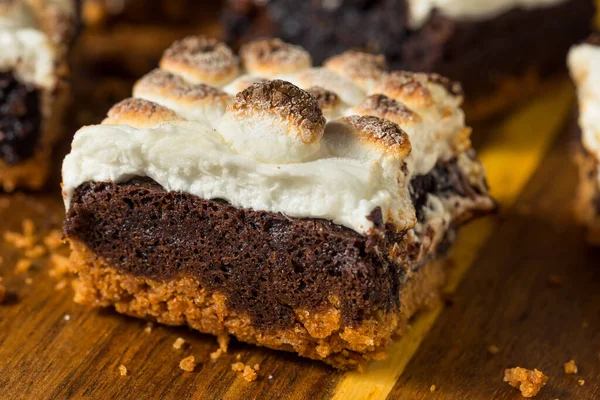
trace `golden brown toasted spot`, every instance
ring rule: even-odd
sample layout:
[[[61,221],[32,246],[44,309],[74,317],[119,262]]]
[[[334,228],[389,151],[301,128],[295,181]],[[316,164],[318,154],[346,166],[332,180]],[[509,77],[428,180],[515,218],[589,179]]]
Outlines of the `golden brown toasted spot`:
[[[246,69],[253,72],[278,73],[291,73],[303,69],[312,67],[312,61],[309,53],[301,47],[284,42],[276,37],[270,39],[261,39],[250,42],[242,46],[240,50],[240,55],[243,64]]]
[[[358,106],[353,110],[360,115],[369,115],[389,120],[399,125],[416,122],[420,120],[419,116],[408,108],[403,104],[382,94],[375,94],[368,97]]]
[[[187,82],[179,76],[165,70],[157,68],[146,75],[137,82],[134,89],[134,93],[150,93],[168,97],[173,97],[179,99],[197,100],[206,98],[229,97],[225,92],[215,87],[203,83],[195,84]]]
[[[203,36],[190,36],[178,41],[174,42],[164,53],[160,63],[161,67],[170,70],[174,67],[179,70],[184,69],[195,77],[204,81],[215,82],[219,82],[228,77],[232,77],[238,73],[238,61],[230,48],[225,44],[214,39]]]
[[[282,118],[289,119],[299,128],[300,139],[305,143],[310,143],[320,139],[323,133],[326,121],[320,108],[315,98],[307,92],[288,82],[280,80],[275,80],[261,83],[256,83],[236,95],[235,101],[227,107],[228,112],[238,113],[251,110],[259,110],[277,112]]]
[[[356,129],[357,134],[359,135],[360,139],[371,142],[381,149],[383,152],[402,157],[406,156],[410,152],[411,147],[408,135],[395,123],[389,120],[373,116],[356,116],[342,117],[342,121],[347,123]]]
[[[341,99],[337,94],[332,91],[326,89],[319,86],[314,86],[306,90],[316,99],[319,106],[323,111],[326,111],[332,109],[341,104]]]
[[[393,72],[385,74],[375,84],[372,90],[373,93],[380,93],[395,99],[407,99],[420,105],[427,106],[431,104],[433,100],[430,91],[427,86],[430,83],[439,85],[443,87],[453,96],[462,96],[463,93],[461,85],[437,74],[418,73],[405,71],[393,71]]]
[[[102,124],[124,124],[139,128],[149,127],[164,121],[176,120],[178,118],[175,112],[168,108],[153,102],[136,98],[128,98],[114,105],[109,111],[106,118]]]
[[[347,76],[352,79],[379,79],[387,68],[385,58],[383,55],[367,53],[354,50],[350,50],[332,57],[325,61],[324,66],[329,69]]]

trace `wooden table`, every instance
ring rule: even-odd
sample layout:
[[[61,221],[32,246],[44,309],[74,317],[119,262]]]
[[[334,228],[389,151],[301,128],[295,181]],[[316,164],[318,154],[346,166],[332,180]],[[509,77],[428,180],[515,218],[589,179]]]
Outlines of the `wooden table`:
[[[322,364],[287,354],[232,342],[228,353],[212,362],[209,355],[218,348],[215,338],[186,329],[154,325],[150,333],[145,322],[119,315],[111,310],[92,310],[72,303],[70,287],[57,291],[57,281],[49,275],[48,258],[41,258],[26,274],[16,274],[14,269],[23,252],[0,239],[0,274],[11,293],[7,303],[0,306],[0,399],[64,399],[68,398],[127,399],[167,398],[232,399],[246,398],[285,399],[397,399],[521,399],[519,392],[502,381],[504,368],[515,366],[538,368],[550,377],[537,399],[600,399],[600,250],[585,246],[581,229],[574,224],[570,208],[575,189],[576,171],[568,156],[574,93],[566,80],[552,85],[545,94],[506,119],[476,130],[475,139],[488,172],[492,192],[503,207],[499,215],[481,220],[463,230],[450,257],[450,275],[447,291],[454,293],[452,305],[440,306],[417,317],[410,332],[395,344],[387,360],[373,363],[365,374],[338,372]],[[34,221],[40,237],[60,225],[64,214],[55,176],[53,189],[41,194],[0,195],[0,236],[6,231],[20,231],[23,218]],[[84,93],[74,112],[73,125],[100,120],[102,112],[89,108]],[[247,365],[261,364],[257,382],[248,382],[230,368],[238,358]],[[193,373],[181,371],[178,361],[191,354],[200,362]],[[573,358],[579,367],[578,375],[565,375],[562,364]],[[180,336],[188,343],[182,350],[173,350],[172,343]],[[119,364],[127,366],[128,376],[119,375]],[[494,356],[487,350],[492,344],[500,349]]]

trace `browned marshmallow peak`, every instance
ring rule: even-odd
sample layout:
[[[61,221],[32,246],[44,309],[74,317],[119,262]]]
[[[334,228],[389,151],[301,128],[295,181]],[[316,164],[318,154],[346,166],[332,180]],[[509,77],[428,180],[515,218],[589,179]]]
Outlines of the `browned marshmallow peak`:
[[[190,83],[179,76],[161,69],[155,69],[137,82],[133,91],[134,96],[160,104],[171,109],[184,119],[195,121],[203,121],[212,126],[216,125],[225,111],[227,104],[233,100],[232,96],[215,87],[200,83]]]
[[[387,69],[385,57],[380,55],[351,50],[326,60],[323,66],[347,77],[360,86],[363,90],[368,91],[375,81],[381,77]]]
[[[335,93],[331,91],[318,86],[314,86],[307,89],[307,92],[311,94],[315,98],[325,117],[329,119],[333,119],[338,117],[342,115],[343,109],[343,104],[339,96]]]
[[[240,50],[240,55],[243,66],[249,74],[254,75],[272,77],[279,74],[292,73],[312,67],[312,61],[309,53],[301,47],[284,42],[276,38],[269,39],[262,39],[250,42],[242,46]]]
[[[170,109],[153,102],[137,98],[128,98],[114,105],[108,112],[107,117],[101,124],[122,125],[128,125],[132,127],[140,129],[147,128],[157,125],[163,122],[171,121],[175,121],[179,119],[176,113]]]
[[[363,159],[370,158],[389,157],[394,160],[403,160],[411,153],[411,145],[408,135],[395,123],[389,120],[367,115],[368,116],[351,116],[342,118],[328,124],[325,138],[332,154],[338,156]]]
[[[421,121],[419,115],[412,111],[403,104],[382,94],[375,94],[368,97],[358,106],[353,109],[353,113],[360,115],[369,115],[389,120],[401,126]]]
[[[227,45],[214,39],[203,36],[191,36],[175,42],[165,51],[160,62],[161,68],[179,75],[185,79],[197,83],[203,83],[219,87],[223,86],[237,77],[239,73],[239,63],[238,59]]]
[[[374,94],[378,93],[383,94],[391,98],[415,107],[427,107],[433,104],[435,100],[432,96],[431,89],[433,85],[444,89],[452,96],[462,99],[463,93],[461,85],[437,74],[418,73],[405,71],[394,71],[385,74],[374,84],[370,92]]]
[[[280,80],[274,80],[262,83],[256,83],[236,95],[235,101],[229,105],[218,130],[229,143],[239,152],[249,154],[263,162],[278,163],[300,162],[314,154],[320,147],[319,141],[323,135],[326,121],[317,101],[312,95],[288,82]]]

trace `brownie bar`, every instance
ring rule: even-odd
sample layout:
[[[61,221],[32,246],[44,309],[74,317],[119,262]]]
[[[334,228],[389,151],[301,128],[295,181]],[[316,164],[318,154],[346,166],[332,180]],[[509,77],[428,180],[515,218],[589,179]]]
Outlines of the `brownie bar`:
[[[42,1],[14,0],[0,4],[0,35],[4,47],[0,56],[0,189],[11,191],[18,187],[37,189],[44,184],[48,172],[52,147],[59,137],[65,133],[62,124],[62,112],[68,100],[68,90],[65,82],[67,70],[66,54],[76,30],[76,3],[71,0],[46,0]]]
[[[0,72],[0,133],[0,157],[8,164],[15,164],[32,156],[39,139],[40,134],[42,117],[40,107],[40,90],[33,85],[20,83],[12,72]]]
[[[318,63],[347,48],[363,49],[384,54],[392,68],[416,71],[436,72],[462,83],[468,98],[467,115],[472,119],[483,118],[501,110],[528,96],[537,86],[540,81],[564,69],[564,58],[569,47],[589,35],[594,12],[594,0],[566,0],[554,5],[528,9],[514,8],[491,18],[452,18],[435,9],[420,27],[411,27],[408,21],[409,7],[406,0],[384,1],[340,1],[329,7],[323,2],[298,2],[291,0],[274,0],[267,2],[247,0],[230,0],[230,6],[224,17],[228,27],[229,41],[236,43],[255,37],[274,35],[307,48]]]
[[[85,305],[113,306],[120,312],[173,325],[187,324],[200,331],[217,335],[231,334],[243,341],[293,352],[343,368],[359,368],[371,359],[383,357],[394,335],[406,329],[412,316],[436,299],[445,274],[441,261],[460,225],[493,209],[482,169],[468,140],[471,131],[464,123],[461,86],[437,75],[400,72],[382,74],[383,59],[355,51],[342,54],[315,69],[306,50],[272,38],[245,44],[238,57],[223,43],[204,37],[188,37],[167,48],[158,67],[135,84],[132,97],[114,105],[101,125],[84,127],[77,133],[63,165],[63,190],[67,212],[64,234],[71,244],[71,267],[78,275],[75,300]]]
[[[574,129],[577,137],[576,154],[575,160],[579,168],[579,184],[575,204],[576,215],[587,228],[589,241],[596,244],[600,244],[600,151],[598,147],[598,139],[599,135],[597,116],[600,111],[600,92],[598,83],[600,79],[600,36],[596,34],[591,36],[583,43],[573,47],[569,53],[568,62],[569,68],[578,93],[578,118],[579,126]]]

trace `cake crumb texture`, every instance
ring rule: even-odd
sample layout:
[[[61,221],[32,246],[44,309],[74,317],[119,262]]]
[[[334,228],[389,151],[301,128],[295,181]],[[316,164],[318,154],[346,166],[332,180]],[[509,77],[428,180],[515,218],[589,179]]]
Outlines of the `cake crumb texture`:
[[[528,398],[536,396],[543,386],[544,386],[549,378],[540,371],[536,369],[530,370],[520,367],[514,367],[516,368],[505,369],[504,380],[512,386],[519,389],[521,392],[522,396]]]

